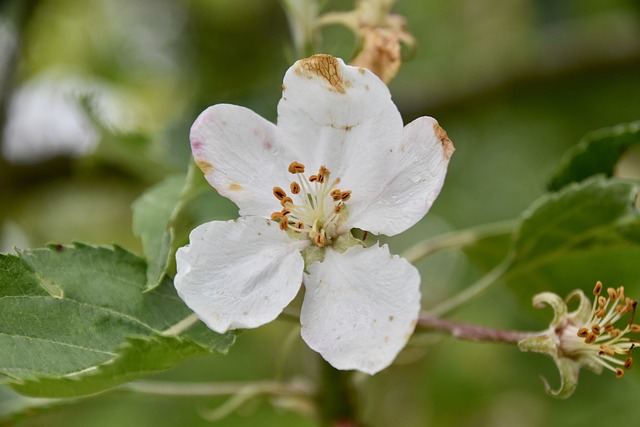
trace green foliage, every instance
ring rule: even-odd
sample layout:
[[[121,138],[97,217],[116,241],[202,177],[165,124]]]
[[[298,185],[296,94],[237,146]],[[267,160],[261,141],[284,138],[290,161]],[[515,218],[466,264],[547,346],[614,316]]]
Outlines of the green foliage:
[[[573,182],[578,182],[597,174],[603,174],[609,177],[613,176],[615,165],[623,154],[632,147],[640,144],[640,121],[598,130],[585,136],[581,142],[566,153],[561,164],[551,179],[548,185],[549,190],[555,191]]]
[[[175,234],[173,222],[178,211],[177,205],[184,188],[184,176],[171,176],[154,186],[133,203],[133,233],[141,239],[144,253],[147,260],[147,290],[153,289],[159,285],[171,261],[172,249]]]
[[[144,261],[121,248],[99,248],[77,244],[72,247],[61,246],[20,252],[18,256],[1,255],[0,263],[0,372],[14,389],[26,395],[46,397],[72,397],[95,393],[150,373],[170,368],[188,356],[207,351],[225,351],[233,342],[233,335],[203,334],[203,325],[185,326],[183,335],[174,327],[192,314],[176,294],[170,281],[166,280],[153,291],[143,292],[146,281],[146,267]]]
[[[577,287],[590,287],[599,279],[621,283],[623,272],[627,278],[626,284],[631,285],[637,283],[640,265],[627,262],[640,252],[640,214],[635,207],[635,201],[638,194],[638,186],[633,183],[596,177],[582,183],[569,185],[556,193],[549,193],[538,200],[522,215],[520,225],[514,234],[510,255],[510,263],[507,273],[517,292],[527,298],[534,292],[551,289],[564,294]]]

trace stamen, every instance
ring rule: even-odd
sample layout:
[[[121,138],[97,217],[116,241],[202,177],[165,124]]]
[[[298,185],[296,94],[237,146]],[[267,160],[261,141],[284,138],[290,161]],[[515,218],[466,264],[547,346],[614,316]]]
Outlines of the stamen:
[[[593,294],[596,296],[599,296],[603,288],[603,285],[601,281],[597,281],[597,282],[593,290]]]
[[[625,360],[624,367],[626,369],[630,369],[633,365],[633,359],[630,357],[629,357]]]
[[[286,207],[286,204],[291,203],[293,202],[292,198],[287,196],[286,196],[282,198],[280,204],[282,205],[280,206]]]
[[[348,200],[350,199],[351,191],[349,190],[341,193],[341,199],[343,202]]]
[[[295,182],[291,182],[290,187],[292,194],[299,194],[300,190],[300,186],[297,182],[293,181]]]
[[[279,200],[283,200],[287,195],[285,191],[280,187],[277,186],[273,188],[273,195]]]
[[[290,165],[289,164],[288,170],[291,174],[304,173],[305,171],[305,166],[301,163],[293,161]]]
[[[336,201],[341,200],[342,196],[342,193],[340,189],[335,189],[331,191],[330,194],[333,200]]]
[[[615,370],[616,374],[616,378],[620,379],[621,378],[624,376],[624,370],[621,368],[616,368]]]

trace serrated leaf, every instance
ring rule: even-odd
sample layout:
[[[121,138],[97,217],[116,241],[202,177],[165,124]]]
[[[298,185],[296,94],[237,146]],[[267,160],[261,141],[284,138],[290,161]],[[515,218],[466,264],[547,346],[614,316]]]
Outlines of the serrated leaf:
[[[570,252],[600,248],[635,245],[640,245],[640,216],[634,205],[638,191],[637,185],[627,182],[597,178],[577,184],[573,184],[559,192],[549,194],[541,198],[523,214],[521,223],[515,234],[512,250],[513,261],[510,269],[531,267]]]
[[[95,393],[153,372],[169,368],[190,355],[213,350],[225,352],[233,342],[233,334],[219,335],[209,331],[205,335],[202,324],[176,331],[174,326],[193,314],[179,299],[169,279],[152,291],[143,292],[146,281],[146,266],[143,260],[121,248],[99,248],[77,244],[73,247],[57,247],[20,252],[18,256],[0,255],[0,374],[5,376],[13,388],[27,395],[43,397],[72,397]],[[166,330],[183,333],[178,336],[166,334]],[[52,294],[51,289],[61,290]]]
[[[573,182],[579,182],[593,175],[602,174],[608,177],[613,176],[615,166],[619,159],[627,150],[635,145],[640,145],[640,121],[639,121],[599,130],[589,134],[578,144],[566,153],[560,166],[553,176],[548,185],[549,190],[555,191]]]
[[[171,261],[174,233],[173,222],[178,210],[179,201],[185,185],[185,175],[169,177],[152,187],[133,203],[133,233],[141,239],[144,254],[147,259],[147,274],[146,289],[150,290],[159,285]]]
[[[560,192],[547,194],[537,201],[523,214],[521,223],[514,235],[510,253],[511,261],[504,276],[527,305],[532,293],[543,291],[553,291],[563,295],[576,288],[589,289],[600,279],[608,285],[617,286],[622,284],[635,289],[640,283],[640,265],[637,261],[640,250],[640,215],[634,204],[639,188],[633,183],[606,179],[599,177],[563,188]]]

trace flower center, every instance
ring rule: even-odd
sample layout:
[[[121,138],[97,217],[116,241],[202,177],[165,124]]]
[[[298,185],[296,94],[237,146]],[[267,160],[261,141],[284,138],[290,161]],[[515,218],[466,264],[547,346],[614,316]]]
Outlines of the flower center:
[[[324,166],[320,166],[317,174],[308,177],[304,174],[305,166],[298,162],[292,162],[287,169],[290,173],[297,176],[297,180],[291,181],[290,186],[291,197],[280,187],[273,187],[273,194],[280,202],[282,210],[271,213],[271,219],[279,222],[281,230],[306,234],[311,241],[320,248],[331,245],[338,234],[338,224],[344,220],[346,214],[345,203],[351,197],[351,191],[343,191],[336,187],[340,181],[339,177],[330,181],[330,171]]]
[[[640,325],[634,324],[633,320],[637,302],[625,296],[623,286],[617,289],[607,288],[608,299],[601,295],[604,286],[598,281],[593,291],[595,296],[591,318],[583,327],[571,326],[566,328],[564,334],[568,334],[565,341],[563,336],[563,351],[569,354],[587,357],[615,373],[617,378],[621,378],[624,374],[624,369],[630,369],[634,361],[630,355],[638,340],[626,336],[627,333],[640,333]],[[627,314],[631,314],[629,320],[623,329],[616,327],[616,323]]]

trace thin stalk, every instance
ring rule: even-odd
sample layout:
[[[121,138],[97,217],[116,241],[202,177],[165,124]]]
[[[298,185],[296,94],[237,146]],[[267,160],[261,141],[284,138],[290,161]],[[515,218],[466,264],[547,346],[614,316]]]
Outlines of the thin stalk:
[[[459,322],[438,318],[422,312],[418,320],[417,327],[423,329],[443,332],[454,338],[479,342],[495,342],[516,344],[523,339],[538,335],[538,332],[529,332],[506,330],[492,328],[466,324]]]
[[[513,230],[516,224],[516,220],[508,220],[478,226],[462,230],[446,233],[417,243],[403,252],[401,256],[410,262],[414,263],[429,255],[439,251],[459,248],[471,245],[482,239],[493,236],[509,233]]]
[[[429,315],[440,317],[447,313],[476,298],[482,294],[506,275],[511,264],[511,257],[507,257],[499,264],[473,284],[450,298],[440,303],[434,307],[428,310]]]
[[[249,392],[253,395],[261,395],[263,394],[285,396],[309,396],[312,392],[311,388],[307,383],[301,382],[254,381],[244,382],[204,383],[196,382],[174,382],[152,381],[137,381],[120,386],[118,389],[144,394],[164,396],[185,397],[212,396],[227,396],[239,394],[244,394]]]

